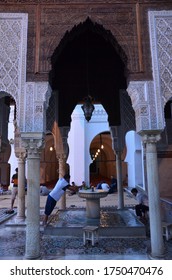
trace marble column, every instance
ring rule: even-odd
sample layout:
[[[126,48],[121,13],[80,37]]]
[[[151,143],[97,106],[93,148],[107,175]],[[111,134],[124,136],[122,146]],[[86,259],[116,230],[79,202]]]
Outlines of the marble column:
[[[35,134],[31,132],[29,136],[26,135],[24,141],[25,143],[25,147],[27,151],[27,202],[26,235],[26,240],[25,259],[40,259],[40,154],[44,144],[43,138],[40,139],[42,133]]]
[[[17,221],[21,222],[25,220],[25,165],[26,153],[20,153],[18,159],[18,201],[17,218],[16,216]]]
[[[142,159],[143,173],[143,185],[144,189],[148,192],[147,185],[147,178],[146,163],[146,148],[145,143],[142,142],[143,146],[142,147]]]
[[[156,144],[160,139],[160,135],[156,134],[158,135],[144,135],[142,139],[146,146],[146,162],[148,191],[149,203],[149,210],[150,224],[151,246],[151,257],[156,259],[157,258],[162,258],[164,254],[164,245],[162,231],[161,217],[160,206],[159,182],[158,175],[158,170],[157,151]]]
[[[56,157],[58,158],[59,166],[59,178],[61,178],[65,175],[66,171],[66,156],[64,154],[60,154]],[[66,191],[62,197],[61,196],[60,203],[60,208],[61,210],[65,210],[66,208]]]
[[[124,196],[123,192],[122,179],[122,168],[121,155],[121,151],[116,151],[116,167],[117,177],[117,181],[118,197],[118,209],[123,209],[124,207]]]

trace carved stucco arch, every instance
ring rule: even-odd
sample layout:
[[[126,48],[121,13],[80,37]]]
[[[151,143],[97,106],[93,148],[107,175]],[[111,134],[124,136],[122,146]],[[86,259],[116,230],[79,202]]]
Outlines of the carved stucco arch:
[[[172,11],[148,11],[149,21],[149,26],[150,40],[152,63],[153,81],[132,81],[130,82],[127,90],[131,98],[133,107],[135,111],[136,117],[136,129],[138,133],[153,131],[161,131],[165,128],[164,108],[168,100],[172,98],[172,55],[171,57],[172,49]]]
[[[114,49],[121,59],[126,66],[127,69],[128,67],[128,58],[132,59],[131,48],[129,48],[127,43],[127,39],[124,38],[123,34],[121,34],[116,26],[117,25],[110,25],[110,29],[106,22],[106,18],[102,17],[102,18],[95,14],[90,16],[88,14],[84,14],[80,15],[76,14],[77,15],[68,17],[68,23],[67,25],[62,22],[58,25],[56,27],[56,32],[57,32],[51,40],[46,48],[46,56],[48,59],[47,63],[49,64],[47,68],[51,71],[50,57],[51,59],[54,54],[56,49],[62,46],[64,42],[66,37],[72,38],[72,37],[75,32],[76,35],[75,29],[77,29],[79,33],[79,31],[80,27],[86,23],[86,21],[90,20],[90,21],[94,27],[93,27],[95,32],[100,35],[106,40],[107,40],[113,45]],[[119,43],[123,42],[123,45]]]

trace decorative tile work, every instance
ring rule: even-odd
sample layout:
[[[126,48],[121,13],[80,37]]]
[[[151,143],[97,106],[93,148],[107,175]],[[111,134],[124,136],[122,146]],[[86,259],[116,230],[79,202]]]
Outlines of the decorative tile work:
[[[87,259],[87,256],[91,256],[92,258],[101,259],[103,255],[104,260],[105,258],[111,255],[115,255],[113,259],[119,259],[120,256],[128,256],[132,259],[136,259],[142,256],[147,259],[151,249],[150,237],[142,238],[122,238],[100,237],[98,244],[97,242],[93,248],[91,243],[87,243],[84,247],[82,237],[75,237],[71,236],[65,237],[54,236],[45,234],[41,230],[40,235],[40,239],[41,255],[42,259],[58,259],[62,258],[69,259],[73,256],[77,256],[83,259]],[[1,223],[0,228],[0,259],[24,259],[25,251],[25,242],[26,234],[24,226],[8,226],[8,227]],[[164,259],[172,260],[172,240],[165,241],[165,246],[166,254]],[[4,214],[5,209],[0,209],[0,216]],[[42,218],[43,209],[40,216]],[[111,211],[110,207],[108,211],[112,212]]]
[[[153,81],[132,81],[130,82],[127,90],[131,98],[133,107],[135,111],[136,121],[136,128],[137,132],[152,130],[163,130],[165,126],[164,111],[164,107],[166,103],[172,96],[172,58],[171,54],[172,50],[172,11],[149,11],[149,26],[150,40],[152,61],[153,77]]]
[[[172,49],[172,11],[150,11],[149,13],[150,33],[150,37],[152,53],[153,74],[156,85],[156,93],[163,96],[163,106],[172,96],[172,55],[171,57]]]
[[[128,93],[130,96],[132,101],[132,105],[135,111],[136,127],[136,131],[139,132],[153,130],[157,131],[159,130],[163,130],[165,124],[164,123],[164,114],[162,111],[162,104],[160,96],[157,96],[154,87],[154,82],[152,81],[131,81],[127,89]]]
[[[25,112],[25,126],[20,130],[23,132],[45,132],[46,130],[46,110],[48,106],[49,100],[51,93],[51,89],[48,83],[49,82],[28,82],[26,83],[25,94],[25,101],[26,105]]]
[[[19,13],[0,13],[0,64],[1,65],[0,72],[0,91],[5,92],[11,95],[15,99],[17,107],[17,122],[19,118],[19,114],[23,114],[24,106],[23,101],[24,103],[24,90],[26,71],[26,59],[27,37],[27,26],[28,18],[27,14]],[[19,104],[22,105],[19,110]],[[21,122],[24,120],[21,116]]]
[[[128,255],[133,256],[137,256],[141,255],[146,256],[150,253],[150,242],[149,238],[100,238],[98,244],[97,242],[93,248],[88,242],[84,247],[82,238],[75,238],[71,237],[65,238],[61,237],[44,235],[45,234],[41,233],[41,253],[42,259],[55,259],[66,256],[67,260],[67,256],[78,255],[86,258],[87,255],[92,255],[93,259],[95,255],[104,255],[104,257],[109,255],[114,254],[114,259],[116,259],[118,255]],[[25,230],[20,230],[10,229],[9,231],[0,229],[0,234],[0,259],[16,258],[23,259],[25,252]],[[172,240],[165,242],[165,247],[168,252],[164,259],[172,259]]]

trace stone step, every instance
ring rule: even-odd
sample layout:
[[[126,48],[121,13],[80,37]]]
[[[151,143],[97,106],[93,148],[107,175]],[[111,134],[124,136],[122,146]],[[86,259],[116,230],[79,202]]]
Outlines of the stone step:
[[[6,221],[8,220],[15,215],[16,215],[16,211],[13,211],[15,212],[11,214],[7,214],[6,211],[9,209],[3,209],[5,208],[1,209],[0,210],[0,224],[1,224]]]

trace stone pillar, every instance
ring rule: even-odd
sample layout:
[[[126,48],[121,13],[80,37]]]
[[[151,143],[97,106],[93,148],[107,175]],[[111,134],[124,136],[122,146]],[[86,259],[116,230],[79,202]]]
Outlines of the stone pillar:
[[[120,127],[115,127],[111,126],[110,133],[111,131],[112,145],[112,150],[113,148],[115,155],[116,153],[116,167],[117,179],[118,197],[118,209],[123,209],[124,207],[124,196],[122,184],[122,167],[121,156],[124,144],[124,142],[122,134],[122,128]]]
[[[122,170],[121,155],[121,151],[116,151],[116,164],[117,180],[118,196],[118,209],[123,209],[124,207],[124,196],[123,192],[122,179]]]
[[[18,204],[17,215],[16,219],[20,222],[25,220],[25,163],[26,153],[21,153],[18,158]]]
[[[26,150],[22,145],[22,141],[20,133],[19,128],[17,125],[17,123],[14,119],[13,124],[15,129],[14,134],[14,147],[15,157],[18,161],[18,204],[17,215],[16,220],[17,218],[18,222],[21,222],[25,220],[25,168]]]
[[[61,178],[65,175],[66,169],[66,156],[64,154],[60,154],[57,156],[59,163],[59,178]],[[66,208],[66,191],[62,197],[61,196],[60,203],[60,208],[61,210],[65,210]]]
[[[158,165],[157,156],[156,143],[160,140],[160,136],[159,134],[157,134],[152,135],[144,135],[142,139],[143,139],[143,141],[146,145],[146,155],[147,177],[148,188],[149,206],[150,225],[151,243],[151,257],[154,258],[162,258],[164,254],[164,245],[162,231],[161,217],[160,206],[159,182],[158,175]]]
[[[144,189],[148,192],[147,182],[147,178],[146,163],[146,146],[144,142],[142,142],[143,146],[142,147],[142,159],[143,169],[142,167],[143,171],[143,185]]]
[[[69,129],[69,127],[59,127],[61,128],[56,127],[55,136],[55,142],[56,156],[58,160],[59,164],[59,178],[61,178],[65,175],[66,171],[66,160],[68,152],[68,147],[67,140]],[[60,208],[61,210],[65,210],[66,208],[66,193],[64,193],[60,200]]]
[[[44,144],[43,136],[42,133],[23,133],[22,139],[25,143],[25,147],[27,151],[27,208],[26,231],[26,244],[25,259],[40,259],[40,154]]]

